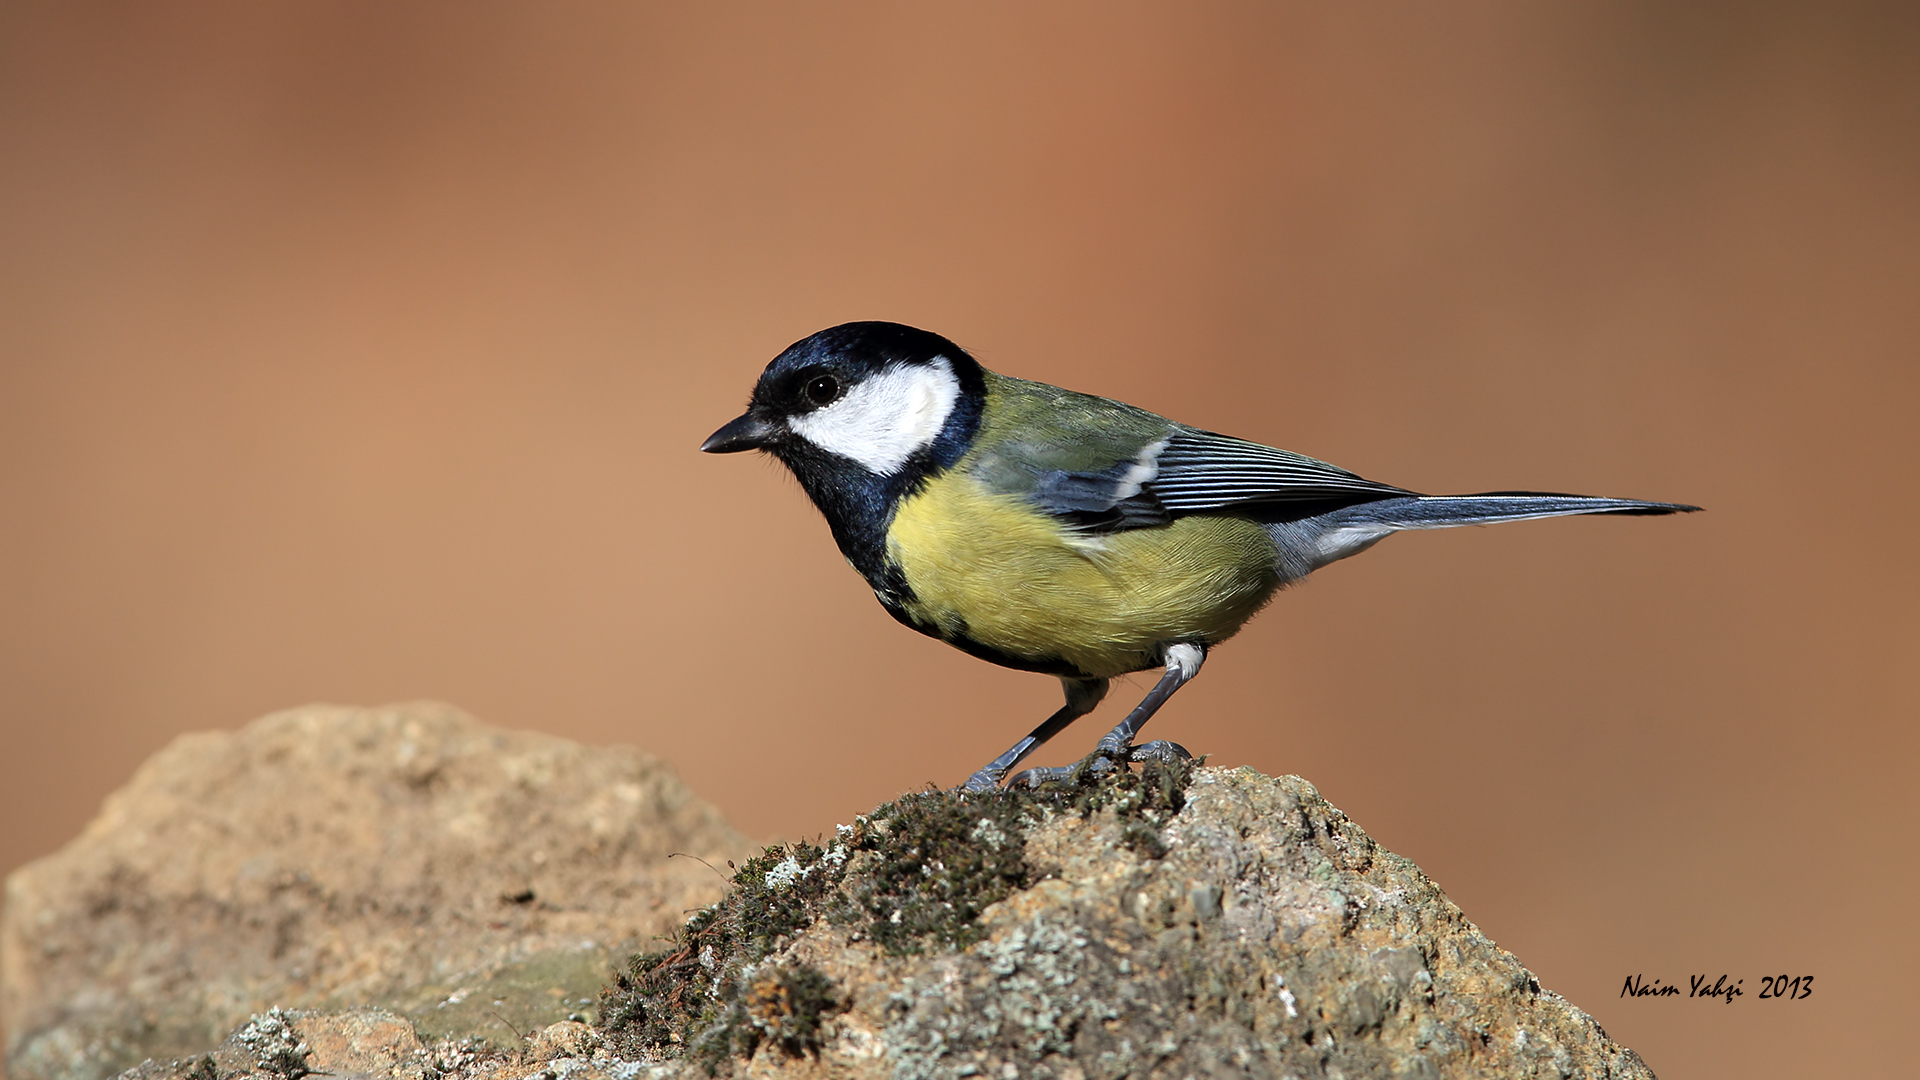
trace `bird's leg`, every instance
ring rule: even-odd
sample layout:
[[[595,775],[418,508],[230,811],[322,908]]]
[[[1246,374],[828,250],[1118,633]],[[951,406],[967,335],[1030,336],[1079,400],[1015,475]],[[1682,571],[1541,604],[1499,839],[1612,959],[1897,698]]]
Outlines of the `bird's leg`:
[[[1196,675],[1204,662],[1205,647],[1188,643],[1175,643],[1167,647],[1164,654],[1165,670],[1159,681],[1125,719],[1099,741],[1095,750],[1112,758],[1123,758],[1132,750],[1177,746],[1164,740],[1133,748],[1133,740],[1143,726],[1172,695]],[[1181,749],[1180,756],[1189,756]]]
[[[1092,711],[1105,696],[1109,685],[1106,679],[1081,680],[1062,677],[1066,703],[1043,723],[989,764],[972,775],[960,790],[969,792],[994,790],[1008,772],[1040,746],[1077,719]]]
[[[1161,740],[1134,747],[1132,740],[1144,725],[1175,692],[1197,674],[1205,658],[1205,646],[1188,643],[1174,643],[1166,647],[1164,653],[1165,670],[1159,681],[1121,723],[1099,741],[1086,768],[1095,773],[1109,771],[1115,762],[1158,760],[1165,761],[1189,759],[1192,755],[1177,743]],[[1069,766],[1047,769],[1029,769],[1015,777],[1014,784],[1036,787],[1048,782],[1066,779],[1082,766]]]

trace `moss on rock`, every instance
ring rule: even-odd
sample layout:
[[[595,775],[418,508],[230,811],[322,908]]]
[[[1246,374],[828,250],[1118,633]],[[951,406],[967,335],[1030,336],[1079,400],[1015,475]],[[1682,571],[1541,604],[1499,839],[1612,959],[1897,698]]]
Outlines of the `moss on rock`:
[[[729,894],[690,919],[667,948],[635,956],[601,997],[600,1024],[609,1043],[630,1060],[660,1061],[688,1054],[715,1074],[729,1058],[749,1058],[766,1044],[789,1058],[819,1053],[821,1023],[846,1005],[825,973],[779,954],[820,919],[895,956],[956,952],[980,941],[979,918],[988,907],[1031,885],[1036,875],[1024,852],[1029,831],[1055,815],[1111,813],[1124,823],[1127,846],[1152,859],[1166,852],[1160,829],[1182,807],[1193,764],[1152,762],[1136,773],[1122,769],[1097,778],[1082,768],[1065,781],[1035,790],[915,793],[885,804],[838,830],[832,842],[776,845],[734,869]]]

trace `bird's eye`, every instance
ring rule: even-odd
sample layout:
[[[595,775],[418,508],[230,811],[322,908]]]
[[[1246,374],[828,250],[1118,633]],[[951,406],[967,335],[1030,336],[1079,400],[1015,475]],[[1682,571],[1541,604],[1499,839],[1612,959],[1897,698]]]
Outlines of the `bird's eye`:
[[[832,375],[821,375],[813,378],[805,384],[804,393],[808,400],[816,406],[826,406],[839,398],[842,392],[840,381]]]

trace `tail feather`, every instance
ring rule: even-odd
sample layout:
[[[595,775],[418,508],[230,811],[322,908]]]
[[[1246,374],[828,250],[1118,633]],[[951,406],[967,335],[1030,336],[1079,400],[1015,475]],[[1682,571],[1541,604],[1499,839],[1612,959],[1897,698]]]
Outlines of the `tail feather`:
[[[1660,515],[1698,511],[1699,507],[1680,504],[1536,492],[1490,492],[1472,495],[1443,496],[1405,495],[1373,500],[1299,518],[1268,522],[1266,527],[1278,547],[1277,568],[1284,580],[1296,580],[1327,564],[1360,552],[1396,531],[1441,528],[1583,514]]]
[[[1584,514],[1662,515],[1698,511],[1700,507],[1681,504],[1539,492],[1490,492],[1471,495],[1394,497],[1355,505],[1330,514],[1328,524],[1336,527],[1381,526],[1391,530],[1438,528]]]

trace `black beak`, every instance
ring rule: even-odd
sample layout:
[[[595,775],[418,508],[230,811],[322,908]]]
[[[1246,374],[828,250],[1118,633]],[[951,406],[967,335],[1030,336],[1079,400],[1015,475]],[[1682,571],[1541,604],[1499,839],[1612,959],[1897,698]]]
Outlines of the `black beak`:
[[[764,448],[777,437],[780,429],[749,412],[722,426],[699,447],[701,451],[711,453],[731,453]]]

